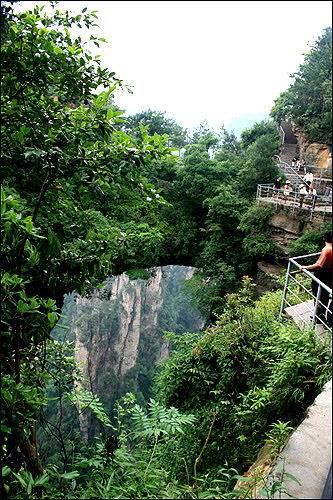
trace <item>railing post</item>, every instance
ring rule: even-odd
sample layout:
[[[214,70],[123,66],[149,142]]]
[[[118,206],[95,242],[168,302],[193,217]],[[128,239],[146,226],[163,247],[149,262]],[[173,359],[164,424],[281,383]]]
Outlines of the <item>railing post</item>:
[[[284,148],[285,144],[284,146],[285,137],[285,133],[280,123],[280,129],[282,133],[282,141],[281,148],[281,152],[283,152]]]
[[[310,222],[312,222],[313,214],[313,213],[315,209],[315,201],[317,200],[313,199],[312,204],[310,211]]]
[[[297,193],[295,189],[293,208],[293,212],[292,212],[294,216],[295,210],[296,205]]]
[[[290,269],[291,265],[291,261],[289,260],[288,259],[288,263],[286,279],[284,288],[282,301],[281,304],[279,315],[279,319],[280,321],[283,312],[286,296],[289,281]]]
[[[314,308],[312,321],[311,322],[311,326],[313,327],[315,323],[315,319],[317,314],[318,307],[318,303],[320,299],[321,295],[322,288],[320,284],[321,283],[318,283],[318,287],[317,296],[316,296]]]
[[[257,190],[256,197],[257,205],[259,205],[261,193],[261,186],[259,183],[257,186]]]

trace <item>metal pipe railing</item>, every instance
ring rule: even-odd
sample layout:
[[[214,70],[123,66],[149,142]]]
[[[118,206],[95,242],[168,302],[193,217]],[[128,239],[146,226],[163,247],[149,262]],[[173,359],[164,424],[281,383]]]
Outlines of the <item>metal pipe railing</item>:
[[[304,177],[300,175],[298,170],[296,170],[286,162],[282,162],[279,155],[273,155],[273,161],[279,162],[279,168],[280,172],[287,176],[288,173],[296,177],[296,182],[295,187],[297,187],[300,183],[304,183]],[[320,188],[323,178],[323,168],[317,166],[311,165],[305,165],[305,170],[304,175],[307,171],[311,172],[315,174],[315,171],[319,171],[319,177],[314,175],[313,184],[314,186]]]
[[[293,307],[302,303],[307,311],[312,314],[312,318],[310,322],[307,322],[304,318],[299,315],[298,316],[301,321],[309,326],[314,327],[316,322],[320,323],[328,330],[332,331],[332,325],[329,325],[327,322],[317,315],[319,305],[325,310],[325,318],[329,309],[329,304],[332,300],[332,288],[331,288],[320,280],[307,269],[303,269],[302,272],[310,281],[310,288],[307,288],[302,281],[297,278],[301,265],[298,261],[304,259],[312,258],[312,259],[320,257],[320,253],[316,253],[290,258],[288,261],[287,273],[284,287],[279,316],[280,320],[286,305]],[[324,289],[328,294],[329,299],[327,304],[323,304],[321,300],[322,292]],[[318,289],[316,295],[312,294],[311,284],[312,280],[318,284]],[[313,299],[313,309],[308,306],[304,298],[308,300]],[[299,304],[294,304],[289,300],[287,299],[288,294]],[[296,267],[296,271],[291,271],[292,266]]]
[[[281,153],[284,149],[285,133],[281,125],[280,126],[280,130],[282,134],[280,135],[282,136],[281,139],[282,143],[281,141]]]
[[[282,162],[278,154],[273,156],[273,161],[275,161],[279,163],[279,169],[281,173],[283,173],[288,179],[288,174],[294,176],[295,176],[296,180],[295,187],[297,188],[300,184],[304,183],[303,177],[299,174],[297,170],[296,170],[286,162]]]
[[[301,200],[299,191],[291,190],[284,200],[284,189],[274,189],[274,184],[259,184],[257,188],[256,202],[259,207],[260,201],[265,199],[270,202],[274,201],[275,210],[279,204],[286,202],[286,206],[292,209],[292,214],[295,214],[296,209],[309,212],[309,221],[312,223],[313,215],[316,211],[322,213],[324,217],[328,213],[332,213],[332,199],[326,196],[318,195],[314,197],[310,195],[306,195],[301,206],[299,207]],[[310,201],[310,205],[306,204]]]

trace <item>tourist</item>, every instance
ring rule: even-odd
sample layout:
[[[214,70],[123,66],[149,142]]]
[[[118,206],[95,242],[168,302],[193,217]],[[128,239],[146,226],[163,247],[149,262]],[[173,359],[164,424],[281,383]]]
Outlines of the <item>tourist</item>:
[[[312,204],[312,209],[314,209],[316,204],[317,197],[317,193],[316,189],[311,186],[309,191],[311,196]]]
[[[301,171],[305,172],[306,174],[306,170],[305,161],[303,158],[301,162],[298,170]]]
[[[300,203],[299,207],[301,208],[303,204],[306,194],[307,196],[307,191],[305,186],[303,185],[304,184],[300,185]]]
[[[285,202],[286,200],[287,202],[287,197],[289,196],[291,189],[290,182],[291,181],[287,180],[284,186],[283,198]]]
[[[297,159],[295,156],[292,160],[292,163],[291,164],[293,168],[296,167]]]
[[[280,176],[275,180],[273,188],[273,193],[272,197],[273,199],[276,194],[277,194],[277,196],[281,187],[281,178]]]
[[[329,230],[324,233],[325,246],[322,250],[319,258],[315,264],[300,267],[300,272],[304,269],[310,270],[314,270],[314,274],[316,278],[325,284],[330,288],[332,288],[332,230]],[[325,312],[326,312],[329,300],[329,292],[322,288],[321,291],[320,301],[318,303],[317,318],[320,320],[325,321]],[[313,280],[311,286],[315,302],[318,289],[318,283]]]
[[[313,176],[312,172],[306,172],[305,176],[304,176],[303,180],[305,183],[307,191],[309,192],[311,185],[312,187],[313,180]]]

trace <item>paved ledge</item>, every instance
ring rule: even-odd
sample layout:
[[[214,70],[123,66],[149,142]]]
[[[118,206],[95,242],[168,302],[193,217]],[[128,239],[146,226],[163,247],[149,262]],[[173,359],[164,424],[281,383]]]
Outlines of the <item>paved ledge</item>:
[[[288,478],[284,481],[282,486],[287,489],[287,493],[278,492],[270,498],[288,498],[292,497],[298,499],[321,499],[331,465],[332,461],[332,379],[325,384],[322,392],[317,397],[314,402],[309,408],[306,417],[292,435],[273,467],[268,479],[268,485],[272,485],[273,481],[281,481],[281,468],[285,459],[284,471],[293,475],[301,484],[301,486],[296,482]],[[265,498],[262,495],[257,498]],[[326,496],[322,498],[330,498]]]
[[[296,305],[287,307],[284,312],[287,317],[292,318],[301,330],[304,328],[311,326],[311,319],[310,317],[313,313],[314,308],[313,299]],[[332,351],[332,328],[325,327],[322,323],[315,325],[315,332],[318,338],[320,338]]]

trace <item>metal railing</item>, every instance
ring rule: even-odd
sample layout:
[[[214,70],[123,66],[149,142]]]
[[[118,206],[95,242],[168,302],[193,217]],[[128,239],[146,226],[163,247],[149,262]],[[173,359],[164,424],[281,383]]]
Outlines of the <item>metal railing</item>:
[[[314,212],[319,212],[324,218],[326,214],[332,214],[332,193],[328,196],[317,195],[314,197],[309,194],[302,199],[299,192],[294,190],[290,191],[286,197],[284,194],[284,189],[274,189],[274,184],[259,184],[257,187],[256,199],[258,206],[262,200],[268,201],[274,205],[276,210],[279,205],[284,205],[292,209],[292,213],[294,216],[296,209],[308,212],[310,222],[312,221]]]
[[[299,171],[295,169],[287,163],[281,161],[279,155],[273,155],[273,161],[276,161],[279,165],[279,169],[280,173],[285,175],[286,178],[291,175],[296,180],[295,185],[296,189],[300,184],[304,184],[304,177],[306,172],[304,172],[303,176],[299,174]],[[306,171],[312,172],[314,175],[313,183],[312,183],[314,187],[319,188],[322,182],[322,176],[323,168],[311,165],[305,165]],[[315,176],[316,171],[319,171],[319,176]]]
[[[281,125],[280,125],[279,129],[279,133],[281,137],[281,152],[283,152],[285,143],[285,133]]]
[[[297,316],[301,325],[314,327],[316,323],[322,325],[326,331],[332,333],[332,311],[330,307],[332,306],[332,288],[329,287],[308,270],[304,269],[300,272],[300,267],[305,264],[303,260],[312,258],[312,262],[321,255],[319,253],[312,254],[289,258],[286,278],[280,310],[279,319],[280,319],[287,305],[293,309],[295,316]],[[327,292],[329,296],[328,303],[324,305],[321,299],[323,289]],[[312,281],[316,282],[318,286],[316,295],[313,294],[311,286]],[[299,314],[297,306],[302,303],[302,307],[303,315]],[[317,314],[319,305],[324,312],[319,315]],[[303,264],[298,263],[302,260]],[[316,335],[323,340],[318,334]]]

